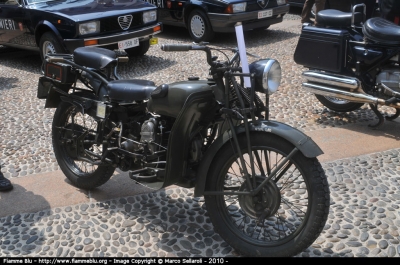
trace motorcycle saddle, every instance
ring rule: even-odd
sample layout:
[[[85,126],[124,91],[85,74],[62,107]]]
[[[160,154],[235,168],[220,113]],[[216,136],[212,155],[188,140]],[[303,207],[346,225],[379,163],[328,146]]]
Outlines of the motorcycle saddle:
[[[80,47],[74,50],[74,62],[79,65],[87,67],[97,69],[95,70],[103,69],[109,66],[116,66],[118,62],[117,56],[116,56],[115,52],[107,49],[96,47]]]
[[[367,20],[362,29],[364,35],[367,39],[371,41],[388,45],[400,45],[400,26],[397,25],[387,20],[382,18],[377,17]]]
[[[340,10],[331,9],[327,9],[319,12],[318,11],[317,18],[318,26],[339,27],[348,27],[352,25],[352,13],[339,11]],[[358,24],[362,22],[363,20],[363,14],[356,11],[354,20],[354,24]]]
[[[109,82],[106,89],[109,96],[111,100],[116,101],[120,101],[128,103],[145,100],[150,98],[150,94],[156,89],[154,82],[146,80],[140,80],[117,80]]]

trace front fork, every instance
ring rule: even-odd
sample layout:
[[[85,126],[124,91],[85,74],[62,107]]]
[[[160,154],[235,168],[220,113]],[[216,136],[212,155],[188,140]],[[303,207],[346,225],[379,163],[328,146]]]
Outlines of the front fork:
[[[203,195],[245,195],[256,196],[263,188],[276,174],[282,170],[281,174],[274,180],[278,181],[281,176],[286,172],[287,168],[283,169],[287,162],[300,150],[296,147],[276,166],[274,170],[264,173],[260,165],[261,172],[266,178],[262,183],[257,186],[256,179],[254,158],[252,153],[252,149],[250,137],[250,124],[246,114],[251,114],[252,123],[256,123],[254,102],[255,94],[254,89],[251,89],[250,98],[250,108],[246,109],[236,81],[234,76],[250,76],[251,82],[251,86],[254,87],[254,77],[253,75],[238,73],[240,74],[225,73],[225,102],[229,102],[229,96],[230,82],[228,82],[229,78],[230,78],[241,106],[241,111],[244,115],[243,117],[237,110],[229,109],[222,109],[230,128],[231,139],[233,139],[234,147],[239,158],[246,181],[247,189],[249,191],[205,191]],[[233,120],[243,120],[247,144],[247,151],[249,155],[251,172],[248,172],[245,160],[239,144],[238,138],[235,132],[235,126]],[[268,120],[269,114],[269,96],[266,95],[265,115]],[[256,158],[258,163],[262,163],[257,153]]]

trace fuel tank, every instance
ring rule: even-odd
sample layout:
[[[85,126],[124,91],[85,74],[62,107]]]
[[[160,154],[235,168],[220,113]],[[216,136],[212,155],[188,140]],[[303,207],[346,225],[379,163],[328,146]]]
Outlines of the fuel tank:
[[[149,111],[154,112],[158,114],[176,118],[180,112],[190,94],[197,92],[208,91],[212,89],[211,86],[215,84],[214,81],[202,80],[197,79],[199,78],[191,78],[187,81],[184,81],[168,84],[161,85],[154,90],[148,103],[148,107]]]

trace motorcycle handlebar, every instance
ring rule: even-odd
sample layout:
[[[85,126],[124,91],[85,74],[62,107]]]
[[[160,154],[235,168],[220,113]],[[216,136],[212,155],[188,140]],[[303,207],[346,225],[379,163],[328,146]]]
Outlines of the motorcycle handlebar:
[[[168,52],[182,51],[186,51],[193,50],[193,45],[181,44],[164,44],[161,46],[161,50]]]
[[[213,67],[213,66],[217,65],[213,61],[211,55],[211,51],[209,47],[208,46],[200,45],[177,44],[164,44],[161,46],[161,50],[168,52],[177,51],[177,52],[182,51],[197,50],[201,50],[206,52],[207,56],[207,61],[209,65]]]
[[[47,56],[45,60],[48,62],[53,63],[59,62],[63,62],[64,60],[64,58],[62,57],[57,57]]]

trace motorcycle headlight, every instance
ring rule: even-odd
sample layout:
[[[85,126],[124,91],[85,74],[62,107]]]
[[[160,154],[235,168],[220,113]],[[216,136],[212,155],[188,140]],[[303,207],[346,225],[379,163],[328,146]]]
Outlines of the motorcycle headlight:
[[[89,34],[96,33],[100,32],[100,22],[98,21],[92,21],[90,22],[79,24],[79,34],[81,35],[85,35]]]
[[[155,10],[151,11],[143,12],[143,22],[144,24],[156,21],[157,19],[157,12],[158,11]]]
[[[281,69],[280,65],[278,61],[274,59],[264,59],[251,63],[249,66],[250,73],[255,73],[255,90],[259,92],[271,94],[277,91],[281,81]]]

